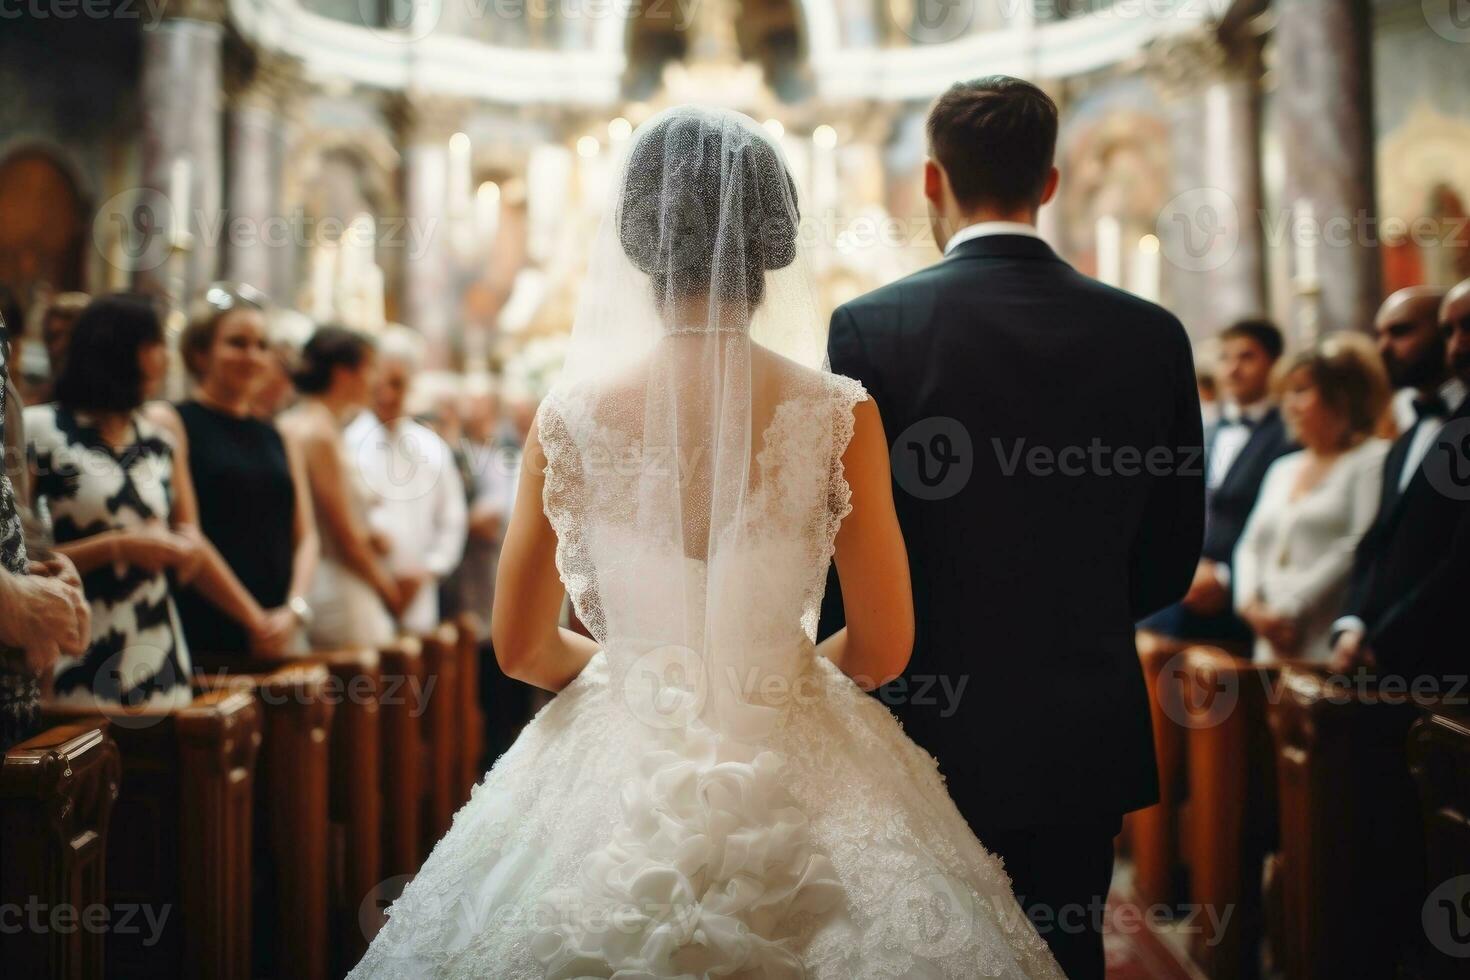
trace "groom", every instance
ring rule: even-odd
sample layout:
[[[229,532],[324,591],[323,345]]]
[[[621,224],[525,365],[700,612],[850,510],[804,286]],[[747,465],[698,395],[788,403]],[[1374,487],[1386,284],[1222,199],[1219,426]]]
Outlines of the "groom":
[[[910,558],[918,632],[908,673],[878,692],[916,742],[936,756],[958,807],[984,845],[1003,859],[1021,902],[1070,978],[1103,978],[1101,919],[1122,813],[1154,803],[1158,789],[1147,697],[1133,641],[1133,623],[1185,595],[1200,553],[1203,524],[1202,434],[1193,356],[1181,323],[1162,308],[1075,272],[1036,235],[1037,210],[1055,195],[1057,108],[1041,89],[1016,78],[991,77],[953,85],[930,110],[924,184],[934,236],[946,254],[938,264],[845,304],[832,315],[829,348],[832,370],[861,379],[875,397],[889,438],[897,508]],[[841,624],[828,615],[824,633]]]

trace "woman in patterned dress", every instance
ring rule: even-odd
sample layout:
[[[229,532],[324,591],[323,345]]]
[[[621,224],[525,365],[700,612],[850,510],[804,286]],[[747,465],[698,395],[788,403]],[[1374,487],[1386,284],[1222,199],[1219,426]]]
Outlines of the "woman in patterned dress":
[[[40,676],[62,653],[76,655],[85,649],[88,613],[76,572],[67,559],[57,556],[28,555],[22,532],[22,524],[10,477],[11,463],[21,447],[19,401],[8,378],[7,365],[11,352],[7,322],[19,322],[19,316],[10,311],[0,317],[0,442],[6,454],[6,466],[0,468],[0,753],[37,732],[40,719]]]
[[[159,316],[149,301],[141,297],[111,296],[93,301],[75,324],[69,356],[56,382],[54,403],[26,409],[25,420],[33,477],[31,494],[49,510],[57,551],[70,558],[80,572],[91,611],[91,642],[82,657],[61,656],[55,668],[55,699],[75,704],[118,703],[131,707],[168,707],[190,701],[190,662],[171,594],[171,584],[190,584],[240,621],[260,615],[257,607],[194,526],[182,523],[176,513],[172,450],[163,433],[138,410],[163,381],[169,363]]]

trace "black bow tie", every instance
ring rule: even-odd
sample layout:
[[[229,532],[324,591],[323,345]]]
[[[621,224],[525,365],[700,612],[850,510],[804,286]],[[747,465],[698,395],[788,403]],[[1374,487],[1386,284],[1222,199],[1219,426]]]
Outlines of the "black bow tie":
[[[1416,420],[1421,421],[1427,418],[1443,418],[1448,416],[1449,412],[1447,403],[1440,394],[1436,393],[1426,396],[1415,397],[1412,403],[1416,416]]]
[[[1222,428],[1232,426],[1240,426],[1248,430],[1253,429],[1258,422],[1243,413],[1235,415],[1223,414],[1218,425]]]

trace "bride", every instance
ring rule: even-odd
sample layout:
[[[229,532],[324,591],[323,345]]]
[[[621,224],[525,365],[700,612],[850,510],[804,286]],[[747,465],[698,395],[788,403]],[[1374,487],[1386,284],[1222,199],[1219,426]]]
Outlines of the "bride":
[[[475,789],[351,977],[870,978],[1061,977],[1046,947],[1018,907],[1001,864],[984,850],[948,797],[934,760],[906,738],[886,708],[862,692],[899,675],[908,661],[914,626],[907,561],[892,502],[886,441],[877,407],[857,382],[825,370],[825,330],[800,242],[795,187],[778,152],[751,120],[737,113],[682,107],[653,116],[635,135],[592,256],[563,375],[538,412],[501,561],[492,620],[496,652],[506,673],[558,693]],[[835,554],[849,625],[818,646],[813,643],[828,563]],[[563,587],[595,640],[558,628]]]

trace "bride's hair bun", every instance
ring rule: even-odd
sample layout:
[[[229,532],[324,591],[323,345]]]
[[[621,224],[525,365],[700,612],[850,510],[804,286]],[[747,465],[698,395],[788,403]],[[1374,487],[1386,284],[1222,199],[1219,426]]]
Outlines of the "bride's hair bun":
[[[795,260],[798,213],[795,185],[774,146],[751,125],[743,124],[735,114],[674,111],[642,129],[629,154],[617,223],[622,248],[636,267],[650,276],[658,301],[711,292],[721,301],[743,301],[754,307],[764,298],[766,271],[785,267]]]

